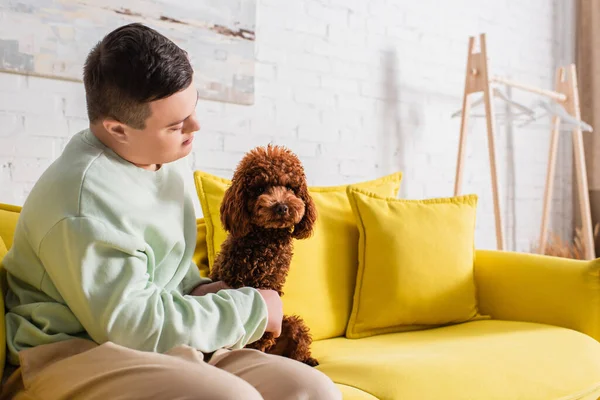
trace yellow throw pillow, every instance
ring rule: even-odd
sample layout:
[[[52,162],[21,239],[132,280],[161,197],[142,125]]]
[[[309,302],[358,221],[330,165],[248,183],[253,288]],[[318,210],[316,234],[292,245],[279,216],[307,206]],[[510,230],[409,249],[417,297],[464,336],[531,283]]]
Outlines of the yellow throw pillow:
[[[20,213],[21,207],[5,204],[0,204],[0,236],[3,240],[7,248],[11,248],[12,244],[15,230]]]
[[[2,263],[5,256],[8,252],[8,250],[2,238],[0,236],[0,289],[2,293],[2,299],[3,299],[6,292],[7,285],[6,285],[4,268]]]
[[[1,312],[0,319],[0,376],[4,371],[6,355],[6,339],[5,316],[5,310],[4,299],[6,292],[5,273],[2,265],[2,261],[4,257],[7,253],[7,247],[3,240],[0,236],[0,280],[1,284],[0,301],[0,308]]]
[[[22,208],[18,206],[5,204],[0,204],[0,239],[3,239],[8,249],[12,246],[15,228]],[[206,239],[206,224],[203,218],[197,218],[197,238],[195,251],[193,257],[193,262],[198,266],[201,276],[206,277],[208,274],[208,253]]]
[[[193,257],[193,261],[198,267],[201,277],[207,277],[209,272],[208,263],[208,252],[206,240],[206,224],[204,218],[198,218],[197,221],[197,237],[195,251]]]
[[[284,290],[283,301],[285,314],[299,314],[307,323],[315,340],[344,336],[351,308],[356,276],[358,249],[358,231],[346,192],[347,185],[331,187],[308,187],[317,209],[318,215],[312,238],[294,241],[294,255]],[[206,223],[209,267],[213,265],[215,257],[227,235],[221,224],[220,217],[220,204],[231,181],[197,170],[194,175],[197,190]],[[377,193],[383,196],[396,197],[399,190],[402,174],[398,172],[373,180],[359,183],[355,185]]]
[[[360,234],[359,245],[359,263],[353,305],[346,336],[350,338],[360,338],[379,334],[413,330],[467,321],[479,317],[477,304],[473,269],[475,248],[474,239],[477,203],[478,199],[476,195],[424,200],[407,200],[383,197],[356,187],[349,187],[347,191]]]

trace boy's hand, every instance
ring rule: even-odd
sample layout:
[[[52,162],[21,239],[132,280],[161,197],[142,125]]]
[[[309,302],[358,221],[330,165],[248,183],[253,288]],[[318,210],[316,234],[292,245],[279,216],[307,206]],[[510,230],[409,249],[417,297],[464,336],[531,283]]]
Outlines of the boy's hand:
[[[279,337],[281,333],[281,329],[283,316],[283,311],[281,298],[277,292],[272,290],[259,290],[259,292],[263,298],[267,305],[268,311],[268,321],[266,329],[266,332],[271,332],[275,338]]]
[[[279,337],[281,333],[281,328],[283,316],[283,310],[281,298],[277,292],[272,290],[258,290],[260,294],[263,298],[267,306],[268,314],[268,320],[266,330],[266,332],[271,332],[274,337]],[[191,291],[190,295],[195,296],[202,296],[211,293],[216,293],[221,290],[226,289],[232,289],[222,281],[208,283],[199,285]]]
[[[211,293],[216,293],[221,290],[226,289],[230,289],[230,287],[221,281],[218,281],[199,285],[191,291],[190,295],[195,296],[202,296]]]

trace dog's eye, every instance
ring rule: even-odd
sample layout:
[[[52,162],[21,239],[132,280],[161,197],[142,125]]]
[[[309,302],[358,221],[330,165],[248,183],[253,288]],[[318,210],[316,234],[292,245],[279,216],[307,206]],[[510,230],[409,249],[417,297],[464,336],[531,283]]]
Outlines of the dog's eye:
[[[264,187],[258,187],[257,189],[256,187],[256,191],[259,195],[260,194],[264,193],[265,190]]]
[[[293,192],[294,190],[292,186],[290,185],[288,185],[286,186],[287,190],[288,190]]]

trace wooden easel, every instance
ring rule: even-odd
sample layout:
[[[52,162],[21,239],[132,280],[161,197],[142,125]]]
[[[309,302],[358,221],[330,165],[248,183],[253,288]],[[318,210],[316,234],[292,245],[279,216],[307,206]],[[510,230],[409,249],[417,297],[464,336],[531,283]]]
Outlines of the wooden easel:
[[[562,104],[568,113],[576,119],[580,121],[579,97],[575,64],[565,68],[558,68],[555,91],[549,91],[496,76],[490,76],[488,62],[485,34],[480,34],[480,52],[474,52],[475,46],[475,37],[469,37],[467,63],[462,108],[458,154],[454,192],[455,196],[460,194],[462,184],[468,122],[470,107],[470,94],[482,92],[485,108],[488,143],[495,221],[497,249],[504,250],[504,242],[498,185],[495,144],[495,118],[491,87],[492,83],[498,83],[545,96]],[[576,126],[572,133],[579,199],[583,228],[582,230],[587,260],[595,258],[595,253],[585,160],[581,127]],[[560,117],[554,116],[544,198],[539,251],[543,254],[547,243],[547,234],[551,200],[552,196],[559,134]]]

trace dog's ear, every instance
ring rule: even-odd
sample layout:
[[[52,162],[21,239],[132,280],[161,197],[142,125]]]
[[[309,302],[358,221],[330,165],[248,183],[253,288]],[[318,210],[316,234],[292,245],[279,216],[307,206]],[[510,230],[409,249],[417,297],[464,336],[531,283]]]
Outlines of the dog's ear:
[[[243,187],[244,185],[237,181],[233,181],[231,186],[226,190],[220,209],[221,222],[225,230],[235,237],[241,237],[247,235],[251,229],[250,219],[251,219],[249,212],[247,210],[247,196]]]
[[[317,212],[316,207],[313,200],[308,191],[306,184],[303,184],[298,191],[297,196],[301,198],[304,202],[305,206],[305,211],[304,215],[302,219],[294,228],[293,237],[297,239],[305,239],[311,236],[313,231],[313,227],[316,221],[317,217]]]

